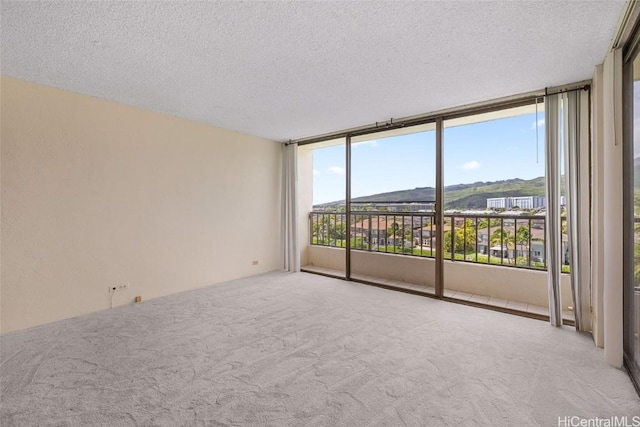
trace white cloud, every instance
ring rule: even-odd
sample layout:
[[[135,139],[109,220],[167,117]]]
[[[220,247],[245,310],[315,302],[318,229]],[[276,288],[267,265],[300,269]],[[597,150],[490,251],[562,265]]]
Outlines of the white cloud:
[[[321,174],[319,170],[315,169],[313,169],[313,175],[315,176],[319,176]]]
[[[538,120],[532,123],[530,129],[535,131],[536,127],[540,127],[544,125],[545,124],[545,120],[543,117],[542,119],[538,119]]]
[[[340,175],[345,175],[345,168],[338,166],[332,166],[327,169],[327,171],[329,174]]]
[[[460,169],[467,170],[471,170],[476,169],[480,167],[480,163],[478,161],[474,160],[471,161],[459,166]]]

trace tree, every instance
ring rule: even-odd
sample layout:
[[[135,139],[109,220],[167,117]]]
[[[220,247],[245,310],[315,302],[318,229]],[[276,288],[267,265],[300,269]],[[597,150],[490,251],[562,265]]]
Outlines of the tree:
[[[496,218],[487,219],[483,218],[479,220],[478,221],[478,229],[484,229],[488,227],[489,226],[493,227],[500,226],[500,219]]]
[[[334,240],[344,240],[346,237],[346,232],[347,228],[345,222],[336,218],[339,216],[334,216],[333,219],[329,223],[329,228],[328,233],[330,238]]]
[[[465,224],[455,228],[455,239],[454,253],[465,253],[465,248],[467,253],[471,253],[476,251],[476,241],[475,236],[476,232],[474,222],[470,219],[466,219]],[[443,247],[445,254],[450,254],[452,245],[451,238],[452,235],[451,231],[445,231],[443,238]]]
[[[514,245],[514,238],[513,234],[503,228],[499,228],[492,233],[490,239],[491,246],[500,245],[503,253],[505,248],[507,249],[507,261],[510,262],[509,253],[509,249],[513,249]]]
[[[316,239],[316,243],[324,245],[329,244],[329,240],[327,231],[328,229],[325,218],[325,215],[319,215],[314,217],[313,228],[313,234]]]
[[[530,237],[530,232],[529,228],[525,226],[522,226],[517,229],[515,239],[516,243],[521,246],[520,247],[521,252],[526,263],[528,263],[529,258],[530,254],[530,249],[528,245]],[[525,254],[525,247],[527,248],[526,253],[526,257]]]
[[[476,237],[476,230],[475,226],[474,221],[470,219],[466,219],[463,225],[456,229],[456,252],[465,252],[466,247],[466,253],[474,253],[477,251],[476,244],[477,244]]]
[[[347,235],[347,226],[344,215],[339,213],[319,214],[314,220],[312,231],[316,239],[317,243],[324,245],[335,245],[339,241],[343,241]]]
[[[403,226],[394,221],[387,230],[387,239],[393,239],[394,246],[399,247],[404,247],[404,242],[407,241],[413,244],[413,235],[411,226]]]

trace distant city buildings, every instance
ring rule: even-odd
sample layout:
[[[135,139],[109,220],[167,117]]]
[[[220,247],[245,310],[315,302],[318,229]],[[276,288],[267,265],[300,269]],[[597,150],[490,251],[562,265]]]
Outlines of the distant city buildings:
[[[409,212],[433,212],[435,208],[435,202],[363,202],[353,201],[351,206],[352,212],[363,211]],[[546,207],[546,196],[508,196],[509,197],[486,198],[486,210],[531,210],[542,209]],[[344,201],[312,206],[314,211],[343,211],[346,207]],[[450,213],[457,212],[464,212],[470,214],[481,214],[488,213],[479,206],[464,208],[451,208],[446,211]],[[566,197],[561,195],[560,200],[560,206],[566,206]],[[481,203],[482,198],[477,201]]]
[[[541,208],[546,206],[546,200],[544,196],[516,196],[512,197],[487,198],[487,209],[510,209],[514,208],[527,209],[534,209]],[[563,204],[564,198],[563,196],[562,199],[561,204]]]

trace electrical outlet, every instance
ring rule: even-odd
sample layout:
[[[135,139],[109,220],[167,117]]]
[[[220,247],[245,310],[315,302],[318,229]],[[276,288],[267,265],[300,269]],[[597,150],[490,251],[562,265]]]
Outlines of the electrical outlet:
[[[115,293],[113,292],[128,290],[129,288],[129,283],[124,283],[122,284],[121,284],[113,286],[108,286],[108,292],[111,293]]]

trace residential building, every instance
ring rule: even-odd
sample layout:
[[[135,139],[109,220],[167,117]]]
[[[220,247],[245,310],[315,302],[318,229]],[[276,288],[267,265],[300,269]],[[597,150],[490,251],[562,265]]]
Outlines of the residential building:
[[[517,208],[522,209],[536,209],[545,207],[545,197],[541,196],[517,196],[513,197],[487,198],[487,209],[513,209]],[[562,205],[566,204],[561,202]]]

